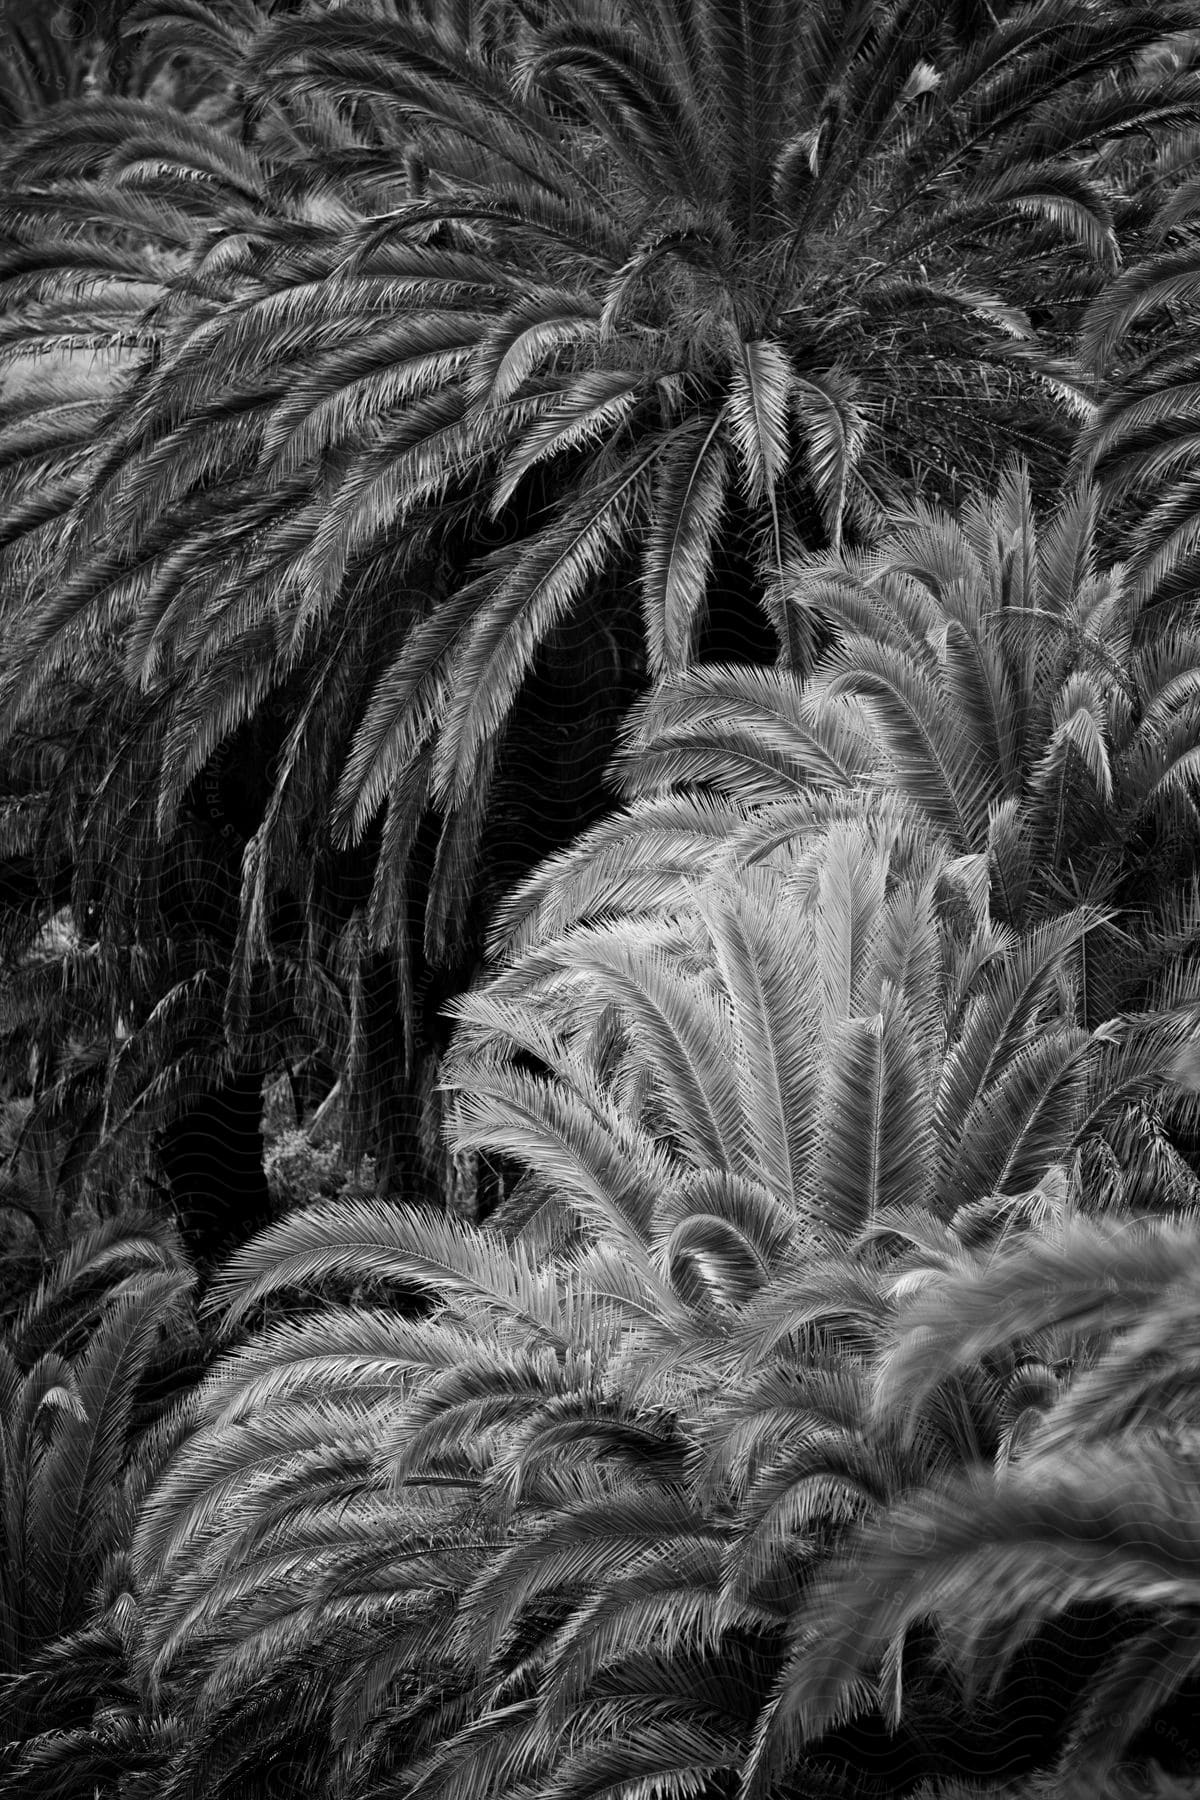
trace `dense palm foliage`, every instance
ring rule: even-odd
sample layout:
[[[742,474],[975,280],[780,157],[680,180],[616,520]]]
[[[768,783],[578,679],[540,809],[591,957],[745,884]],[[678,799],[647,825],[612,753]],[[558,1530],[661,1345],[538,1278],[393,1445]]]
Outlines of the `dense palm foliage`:
[[[4,1499],[0,1563],[3,1630],[0,1684],[0,1772],[12,1774],[16,1751],[48,1720],[57,1730],[78,1720],[71,1749],[87,1745],[99,1732],[95,1712],[120,1715],[122,1700],[136,1738],[152,1731],[125,1684],[122,1634],[132,1604],[124,1560],[142,1496],[173,1442],[173,1427],[161,1425],[163,1379],[195,1362],[196,1332],[186,1301],[194,1279],[173,1230],[153,1221],[128,1221],[80,1236],[12,1317],[0,1353],[0,1493]]]
[[[193,1082],[217,1075],[222,1043],[241,1068],[342,1068],[346,1127],[412,1183],[436,1167],[429,1005],[469,972],[479,932],[505,885],[587,819],[618,710],[641,682],[732,643],[805,669],[815,646],[780,584],[790,555],[872,531],[887,508],[929,487],[955,499],[1019,445],[1048,480],[1068,453],[1081,382],[1059,366],[1082,308],[1144,232],[1121,157],[1129,137],[1170,136],[1193,116],[1198,78],[1145,63],[1172,23],[1161,9],[1042,5],[986,26],[922,3],[839,8],[632,6],[618,25],[606,13],[341,9],[279,20],[246,5],[141,9],[143,57],[181,45],[243,71],[235,87],[180,108],[109,94],[31,127],[6,159],[7,286],[16,354],[54,365],[11,422],[9,673],[0,714],[30,763],[14,813],[27,844],[109,941],[136,934],[170,1014],[144,1010],[124,1059],[136,1095],[167,1050],[197,1054]],[[176,966],[182,917],[204,921],[216,955]],[[86,743],[55,783],[55,745]]]
[[[1200,654],[1193,326],[1200,43],[1190,8],[1052,0],[1021,6],[903,0],[300,0],[121,0],[94,12],[0,13],[13,56],[0,91],[0,1207],[0,1785],[61,1799],[799,1800],[799,1796],[1164,1795],[1200,1789],[1195,1306],[1200,1270]],[[260,1123],[282,1080],[294,1157],[331,1132],[342,1174],[296,1207],[266,1185]]]

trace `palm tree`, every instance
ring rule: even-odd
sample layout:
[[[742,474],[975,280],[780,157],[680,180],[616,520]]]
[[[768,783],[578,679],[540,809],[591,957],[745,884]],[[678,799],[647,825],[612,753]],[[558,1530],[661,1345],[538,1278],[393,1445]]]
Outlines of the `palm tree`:
[[[930,836],[955,858],[965,887],[986,893],[995,920],[1021,932],[1064,916],[1082,902],[1106,914],[1082,939],[1075,973],[1083,1022],[1190,1002],[1197,898],[1196,641],[1183,625],[1136,649],[1131,642],[1136,603],[1122,570],[1099,561],[1096,490],[1069,488],[1047,517],[1034,509],[1026,473],[1016,465],[993,494],[952,513],[922,506],[869,552],[798,559],[789,567],[789,597],[832,641],[804,683],[785,670],[703,665],[662,683],[630,712],[612,779],[629,805],[531,876],[496,909],[491,940],[494,955],[525,951],[577,921],[661,910],[715,861],[746,867],[838,819],[888,816],[894,833]],[[1154,1179],[1171,1161],[1164,1144]]]
[[[1126,543],[1140,611],[1139,630],[1152,636],[1160,619],[1176,620],[1193,584],[1197,551],[1196,514],[1196,440],[1190,406],[1196,375],[1189,334],[1200,270],[1196,255],[1194,149],[1184,136],[1168,155],[1152,160],[1141,176],[1141,252],[1113,283],[1096,295],[1084,317],[1077,350],[1081,383],[1093,401],[1074,456],[1079,469],[1097,474],[1108,506],[1110,530]],[[1194,31],[1170,47],[1173,64],[1195,70],[1200,51]]]
[[[186,1342],[186,1298],[193,1279],[174,1233],[162,1225],[121,1220],[79,1237],[46,1274],[10,1323],[0,1353],[0,1472],[4,1503],[0,1527],[0,1734],[6,1766],[33,1731],[74,1724],[100,1696],[88,1694],[93,1588],[107,1580],[129,1539],[141,1494],[155,1465],[173,1441],[147,1429],[147,1386]]]
[[[1054,1618],[1095,1633],[1098,1603],[1115,1610],[1121,1630],[1076,1708],[1061,1765],[1098,1781],[1123,1758],[1161,1749],[1163,1740],[1143,1730],[1193,1676],[1199,1654],[1194,1590],[1195,1460],[1193,1347],[1197,1250],[1194,1220],[1075,1221],[1053,1241],[1032,1240],[924,1283],[900,1312],[892,1354],[880,1363],[875,1409],[909,1419],[932,1387],[1005,1344],[1025,1351],[1050,1328],[1060,1337],[1074,1368],[1002,1477],[981,1469],[914,1493],[866,1528],[822,1578],[756,1746],[747,1794],[762,1793],[776,1770],[859,1696],[866,1669],[918,1619],[937,1614],[947,1654],[966,1675],[969,1692],[998,1687],[1022,1645]],[[895,1713],[902,1702],[898,1685],[885,1702]]]
[[[403,1744],[410,1760],[454,1729],[476,1685],[452,1631],[454,1602],[514,1540],[512,1524],[606,1495],[667,1480],[680,1459],[669,1421],[644,1400],[623,1402],[606,1366],[644,1334],[644,1280],[626,1269],[623,1295],[613,1290],[622,1265],[598,1249],[588,1269],[538,1269],[528,1252],[428,1211],[343,1201],[297,1216],[238,1253],[220,1289],[232,1327],[272,1291],[308,1280],[349,1282],[372,1298],[277,1324],[228,1358],[200,1392],[197,1430],[145,1507],[134,1557],[148,1627],[143,1669],[152,1691],[170,1695],[196,1725],[176,1772],[203,1767],[205,1782],[222,1777],[221,1744],[295,1743],[298,1719],[313,1721],[313,1774],[329,1767],[329,1738],[360,1781],[377,1755]],[[435,1313],[415,1323],[385,1304],[393,1282],[428,1289],[440,1297]],[[269,1755],[230,1770],[239,1793],[270,1777]],[[265,1721],[258,1711],[261,1680],[269,1670],[277,1701],[282,1682],[289,1704]]]

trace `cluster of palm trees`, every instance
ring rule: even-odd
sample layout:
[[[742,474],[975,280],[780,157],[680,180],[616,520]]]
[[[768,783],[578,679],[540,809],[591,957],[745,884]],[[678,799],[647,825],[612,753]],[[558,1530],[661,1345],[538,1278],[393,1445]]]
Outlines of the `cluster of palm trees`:
[[[1200,487],[1192,337],[1200,279],[1200,39],[1189,6],[852,0],[304,0],[142,0],[56,33],[71,97],[53,104],[29,51],[0,122],[0,882],[10,1154],[0,1202],[34,1222],[48,1258],[0,1346],[0,1783],[65,1800],[321,1794],[332,1800],[763,1800],[905,1792],[1158,1796],[1200,1790],[1196,1303],[1200,1290]],[[259,1133],[264,1085],[279,1076],[378,1183],[270,1220]]]

